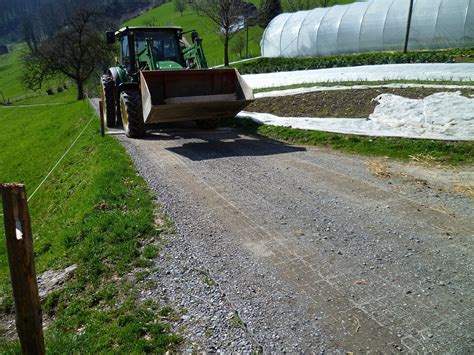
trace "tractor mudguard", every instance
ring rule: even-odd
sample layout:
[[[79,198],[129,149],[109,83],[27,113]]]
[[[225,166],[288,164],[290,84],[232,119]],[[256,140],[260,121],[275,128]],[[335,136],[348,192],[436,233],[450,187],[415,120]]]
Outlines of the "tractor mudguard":
[[[110,75],[114,81],[117,88],[121,83],[129,82],[128,81],[127,75],[125,72],[123,68],[119,67],[112,67],[108,70],[110,74]]]
[[[127,90],[133,89],[140,90],[140,88],[139,83],[133,82],[121,82],[117,87],[117,93],[119,96],[121,92]]]

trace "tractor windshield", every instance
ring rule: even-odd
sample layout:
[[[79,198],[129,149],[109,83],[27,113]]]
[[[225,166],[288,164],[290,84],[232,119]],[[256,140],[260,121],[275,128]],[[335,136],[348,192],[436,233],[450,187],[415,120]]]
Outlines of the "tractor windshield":
[[[156,62],[165,61],[172,61],[181,64],[184,62],[176,33],[173,31],[151,32],[136,32],[135,37],[135,47],[136,53],[141,53],[146,47],[146,43],[151,40],[153,44],[152,52]]]

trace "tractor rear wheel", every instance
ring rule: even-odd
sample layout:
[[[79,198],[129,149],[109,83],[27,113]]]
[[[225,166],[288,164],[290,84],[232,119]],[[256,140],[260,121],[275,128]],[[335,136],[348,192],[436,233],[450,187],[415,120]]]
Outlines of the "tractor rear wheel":
[[[116,112],[115,91],[115,84],[112,78],[106,74],[101,77],[101,90],[102,106],[104,123],[105,123],[107,127],[115,127]]]
[[[216,118],[212,119],[207,119],[197,120],[195,121],[197,126],[202,129],[213,129],[217,128],[222,121],[220,118]]]
[[[142,138],[145,134],[145,125],[143,119],[141,96],[139,90],[135,90],[126,90],[121,92],[120,97],[121,116],[126,135],[130,138]]]

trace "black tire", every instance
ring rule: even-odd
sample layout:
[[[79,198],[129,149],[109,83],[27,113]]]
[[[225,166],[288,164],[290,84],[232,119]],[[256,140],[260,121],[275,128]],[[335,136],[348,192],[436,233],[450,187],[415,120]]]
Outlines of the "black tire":
[[[123,126],[127,137],[132,138],[142,138],[145,134],[145,124],[143,120],[141,97],[140,92],[132,89],[121,92],[120,97],[121,114],[122,118]]]
[[[195,121],[197,126],[202,129],[215,129],[219,126],[222,121],[220,118],[216,118],[212,119],[207,119],[197,120]]]
[[[101,92],[102,102],[103,116],[104,122],[107,127],[115,127],[116,119],[116,111],[115,88],[115,84],[112,78],[106,74],[101,77]]]

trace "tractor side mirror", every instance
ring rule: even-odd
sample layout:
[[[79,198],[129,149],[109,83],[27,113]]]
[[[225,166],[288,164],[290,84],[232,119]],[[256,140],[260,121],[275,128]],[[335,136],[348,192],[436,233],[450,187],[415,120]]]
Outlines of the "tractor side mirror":
[[[198,38],[199,40],[199,37],[198,32],[193,30],[191,34],[191,38],[193,43],[195,43]]]
[[[106,43],[109,44],[114,44],[115,42],[115,32],[113,31],[106,31],[105,35],[106,39]]]

